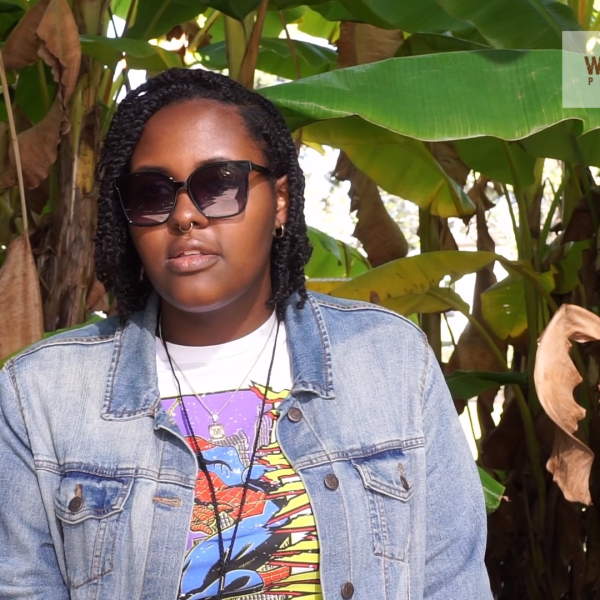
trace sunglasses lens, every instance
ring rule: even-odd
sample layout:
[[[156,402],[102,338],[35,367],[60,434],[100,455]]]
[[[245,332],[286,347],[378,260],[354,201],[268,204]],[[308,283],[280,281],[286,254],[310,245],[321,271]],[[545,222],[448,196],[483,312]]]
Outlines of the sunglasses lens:
[[[172,209],[176,193],[174,183],[167,177],[159,173],[145,173],[141,172],[117,178],[115,184],[119,194],[123,208],[130,222],[135,225],[155,225],[166,221]]]
[[[189,184],[189,191],[194,201],[205,216],[214,218],[232,216],[242,212],[245,208],[247,197],[249,168],[247,163],[243,162],[239,163],[229,162],[203,166],[192,175]]]

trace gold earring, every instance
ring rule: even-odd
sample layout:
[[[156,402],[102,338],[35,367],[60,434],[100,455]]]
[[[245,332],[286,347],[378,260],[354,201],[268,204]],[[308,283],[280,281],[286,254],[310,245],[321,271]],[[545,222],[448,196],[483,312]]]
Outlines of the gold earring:
[[[280,227],[276,228],[274,228],[272,233],[273,237],[277,239],[281,239],[285,234],[285,223],[282,223]]]

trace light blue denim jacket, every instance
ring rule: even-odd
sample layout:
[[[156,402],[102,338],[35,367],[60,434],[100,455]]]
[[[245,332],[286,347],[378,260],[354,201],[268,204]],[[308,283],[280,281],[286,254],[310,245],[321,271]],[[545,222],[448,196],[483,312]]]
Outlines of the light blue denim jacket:
[[[303,479],[313,507],[320,544],[323,599],[384,600],[490,600],[491,594],[483,560],[486,537],[486,519],[482,490],[475,467],[438,365],[421,331],[405,319],[376,306],[311,294],[303,311],[290,302],[285,321],[292,363],[293,385],[291,395],[281,403],[277,434],[282,450]],[[0,598],[99,600],[175,600],[191,516],[197,471],[195,457],[160,404],[155,362],[155,332],[158,300],[153,296],[144,312],[136,313],[123,328],[114,318],[42,341],[8,362],[0,374]],[[327,474],[336,474],[340,486],[324,485]]]

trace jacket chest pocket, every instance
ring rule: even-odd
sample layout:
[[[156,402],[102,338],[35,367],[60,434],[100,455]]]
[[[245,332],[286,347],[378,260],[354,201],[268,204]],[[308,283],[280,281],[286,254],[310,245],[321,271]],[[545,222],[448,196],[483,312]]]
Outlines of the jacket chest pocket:
[[[352,464],[359,473],[368,498],[371,530],[373,543],[373,550],[375,555],[405,562],[407,558],[412,522],[411,516],[415,465],[415,449],[408,452],[393,450],[365,458],[353,459]]]
[[[125,478],[105,478],[77,472],[66,474],[60,484],[55,500],[55,512],[62,525],[65,557],[69,587],[77,588],[102,577],[112,570],[114,549],[124,504],[129,494],[133,480]]]

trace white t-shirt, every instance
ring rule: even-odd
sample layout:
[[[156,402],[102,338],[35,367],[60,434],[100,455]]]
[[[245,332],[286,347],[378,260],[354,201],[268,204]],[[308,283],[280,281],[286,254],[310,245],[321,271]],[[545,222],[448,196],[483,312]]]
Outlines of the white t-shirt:
[[[200,449],[216,493],[225,552],[229,551],[236,524],[239,521],[224,586],[237,593],[239,598],[262,594],[274,600],[301,598],[321,600],[318,568],[319,556],[316,528],[308,497],[300,478],[291,468],[276,440],[274,424],[277,420],[279,403],[288,396],[292,383],[290,360],[284,327],[273,314],[261,327],[243,338],[217,346],[192,347],[167,344],[183,398],[182,406],[176,381],[161,339],[156,339],[156,355],[159,387],[163,408],[173,418],[193,450]],[[203,472],[199,469],[195,495],[195,501],[180,589],[181,597],[198,600],[215,595],[219,585],[216,565],[220,557],[215,512],[209,485]],[[256,439],[257,446],[245,502],[240,516],[240,503]],[[272,357],[273,365],[267,391],[267,378]]]

